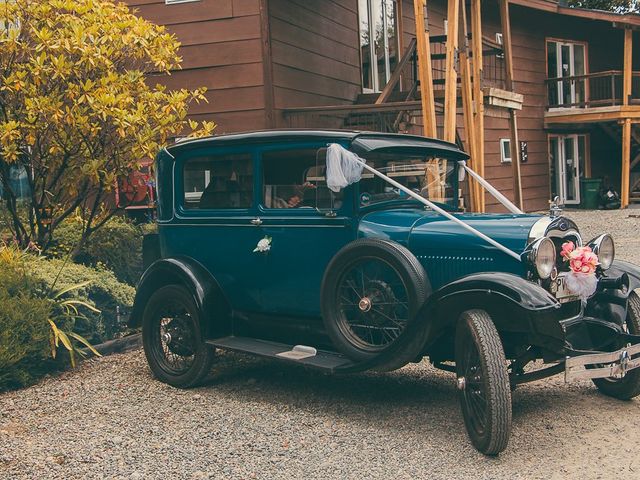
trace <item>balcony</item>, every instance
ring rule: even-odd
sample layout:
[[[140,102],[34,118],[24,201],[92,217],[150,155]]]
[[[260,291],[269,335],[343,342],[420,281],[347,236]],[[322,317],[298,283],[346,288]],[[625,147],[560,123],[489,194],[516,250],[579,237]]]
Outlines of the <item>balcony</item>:
[[[588,123],[621,120],[625,118],[640,118],[640,72],[633,72],[631,82],[631,94],[625,103],[623,92],[623,71],[617,70],[612,70],[581,75],[552,78],[545,80],[547,92],[547,101],[545,117],[546,126],[571,123]]]

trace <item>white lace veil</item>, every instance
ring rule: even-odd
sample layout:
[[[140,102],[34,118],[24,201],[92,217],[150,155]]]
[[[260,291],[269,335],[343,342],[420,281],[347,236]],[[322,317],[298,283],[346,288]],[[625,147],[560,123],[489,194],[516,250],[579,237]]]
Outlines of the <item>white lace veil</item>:
[[[357,182],[361,179],[363,166],[355,160],[365,163],[367,162],[354,153],[345,149],[341,145],[333,143],[327,148],[326,159],[326,173],[327,187],[332,191],[337,192],[349,185]]]

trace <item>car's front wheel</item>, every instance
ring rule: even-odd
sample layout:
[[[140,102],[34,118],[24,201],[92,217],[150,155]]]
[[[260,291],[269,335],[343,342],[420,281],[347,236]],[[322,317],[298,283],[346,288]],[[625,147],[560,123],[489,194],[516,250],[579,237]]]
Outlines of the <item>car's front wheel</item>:
[[[455,356],[458,392],[465,424],[470,440],[479,451],[487,455],[496,455],[506,448],[510,436],[512,412],[510,385],[502,342],[493,321],[487,312],[480,310],[469,310],[462,314],[457,324],[455,342]]]
[[[158,379],[170,385],[180,388],[189,388],[197,385],[209,374],[214,354],[213,347],[203,342],[200,331],[200,312],[190,292],[180,285],[170,285],[158,289],[149,299],[143,312],[142,333],[144,351],[151,370]]]
[[[628,372],[623,378],[606,378],[594,379],[593,381],[599,391],[608,396],[623,400],[629,400],[640,395],[640,368]],[[627,316],[624,328],[627,332],[633,335],[640,335],[640,297],[636,292],[632,292],[628,299],[628,309]]]

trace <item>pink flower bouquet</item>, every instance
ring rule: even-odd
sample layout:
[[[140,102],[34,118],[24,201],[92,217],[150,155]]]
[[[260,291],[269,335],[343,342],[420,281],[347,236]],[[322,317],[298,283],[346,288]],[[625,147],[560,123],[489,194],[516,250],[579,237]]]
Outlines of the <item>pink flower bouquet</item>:
[[[597,279],[595,274],[597,265],[599,264],[597,256],[589,246],[576,247],[573,242],[569,241],[562,245],[561,255],[563,259],[569,263],[570,273],[567,277],[567,287],[574,293],[579,296],[585,301],[595,293],[597,285]]]

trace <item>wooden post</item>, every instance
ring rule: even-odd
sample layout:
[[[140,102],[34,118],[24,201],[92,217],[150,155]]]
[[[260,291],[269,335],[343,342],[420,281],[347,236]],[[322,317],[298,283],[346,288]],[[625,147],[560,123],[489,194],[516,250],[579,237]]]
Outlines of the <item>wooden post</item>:
[[[631,119],[627,118],[623,120],[622,139],[622,157],[621,180],[621,208],[625,208],[629,205],[630,189],[630,170],[631,140],[632,128]],[[625,29],[624,34],[623,91],[623,105],[629,105],[629,99],[632,93],[632,61],[633,31],[630,29]]]
[[[469,54],[469,44],[468,40],[466,7],[465,0],[461,0],[462,20],[463,48],[459,56],[463,115],[468,152],[470,156],[469,165],[474,171],[478,172],[478,163],[477,154],[478,148],[476,136],[476,128],[474,122],[474,103],[471,80],[472,75]],[[480,193],[483,189],[478,185],[476,181],[469,177],[469,190],[471,202],[471,211],[481,212]]]
[[[630,29],[624,29],[624,49],[623,94],[623,105],[629,105],[629,98],[632,92],[632,48],[633,44],[632,40],[633,36],[633,31]]]
[[[460,64],[462,84],[461,86],[462,94],[463,114],[465,129],[466,139],[470,157],[469,162],[469,167],[478,172],[476,131],[474,123],[473,105],[473,101],[470,77],[470,66],[468,57],[466,52],[460,52]],[[481,189],[475,180],[468,176],[471,202],[471,210],[477,212],[481,211],[481,205],[479,197]]]
[[[631,136],[631,119],[628,118],[623,121],[622,136],[622,163],[621,186],[621,208],[625,208],[629,205],[630,187],[630,158]]]
[[[475,138],[477,147],[475,164],[477,173],[484,177],[484,115],[484,98],[482,90],[483,66],[482,43],[481,0],[471,0],[471,23],[472,45],[473,85],[474,113],[474,124],[476,129]],[[485,189],[479,188],[479,202],[478,211],[485,212]]]
[[[513,178],[514,199],[514,203],[523,211],[522,186],[520,167],[520,152],[517,125],[517,116],[514,109],[509,109],[510,140]],[[505,76],[506,89],[513,92],[513,62],[510,25],[509,6],[509,0],[499,0],[500,8],[500,12],[506,73]]]
[[[437,138],[437,130],[433,84],[428,22],[426,4],[426,0],[414,0],[414,8],[416,27],[416,34],[418,58],[419,69],[418,70],[420,84],[422,111],[424,126],[424,136],[428,137]]]
[[[456,57],[458,53],[458,36],[459,14],[459,0],[448,0],[447,29],[445,75],[444,121],[444,140],[455,143],[456,133],[457,88],[457,75],[455,67]]]

